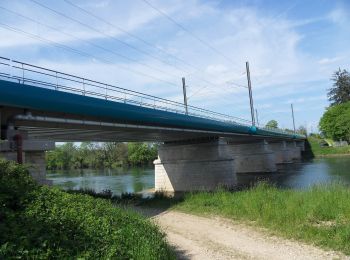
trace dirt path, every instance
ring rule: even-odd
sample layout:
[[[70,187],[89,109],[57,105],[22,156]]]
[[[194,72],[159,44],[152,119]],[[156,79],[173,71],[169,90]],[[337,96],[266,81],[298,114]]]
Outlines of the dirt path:
[[[242,224],[238,224],[226,219],[218,218],[206,218],[182,213],[174,211],[166,211],[151,218],[166,232],[169,243],[175,247],[178,253],[179,259],[198,259],[202,260],[207,259],[304,259],[350,259],[336,252],[327,252],[317,248],[297,242],[267,235],[266,232],[260,231]]]

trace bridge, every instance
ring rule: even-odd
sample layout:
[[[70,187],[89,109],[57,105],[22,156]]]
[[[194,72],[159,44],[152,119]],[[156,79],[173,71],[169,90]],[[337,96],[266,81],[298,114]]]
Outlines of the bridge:
[[[161,143],[158,153],[158,158],[155,162],[155,190],[171,191],[210,190],[220,185],[231,186],[236,184],[236,173],[259,172],[273,172],[277,170],[276,165],[300,159],[304,144],[305,136],[279,130],[253,126],[249,121],[194,106],[185,106],[181,103],[80,77],[7,58],[0,57],[0,112],[1,132],[0,153],[3,157],[32,165],[32,174],[40,182],[45,182],[45,151],[53,149],[57,141],[148,141]]]

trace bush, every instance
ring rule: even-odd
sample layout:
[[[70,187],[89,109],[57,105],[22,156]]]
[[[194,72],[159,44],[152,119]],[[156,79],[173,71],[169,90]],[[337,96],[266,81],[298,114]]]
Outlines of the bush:
[[[328,108],[322,117],[319,124],[320,129],[325,136],[332,139],[337,140],[345,140],[350,141],[350,101],[345,103],[337,105],[332,106]]]
[[[116,207],[107,200],[94,198],[88,195],[76,194],[69,194],[56,188],[42,187],[35,184],[24,167],[0,159],[0,201],[1,205],[0,218],[0,258],[60,258],[66,259],[70,258],[105,259],[109,258],[132,259],[174,259],[172,252],[166,243],[163,234],[158,231],[157,227],[146,219],[132,212]]]

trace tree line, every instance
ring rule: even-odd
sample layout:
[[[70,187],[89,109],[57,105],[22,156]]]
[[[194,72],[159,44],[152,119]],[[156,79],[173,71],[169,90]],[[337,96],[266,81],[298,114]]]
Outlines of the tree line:
[[[331,104],[326,110],[319,122],[319,127],[322,133],[326,138],[330,138],[337,141],[341,140],[345,140],[350,142],[350,75],[348,71],[340,69],[334,73],[332,78],[333,86],[329,89],[328,94],[328,98]]]
[[[71,142],[60,145],[58,145],[55,150],[49,151],[46,154],[47,169],[77,169],[92,168],[96,169],[107,168],[115,168],[125,166],[138,166],[151,164],[157,157],[157,150],[158,146],[157,144],[137,143],[127,143],[117,142],[103,143],[83,142],[79,145]]]

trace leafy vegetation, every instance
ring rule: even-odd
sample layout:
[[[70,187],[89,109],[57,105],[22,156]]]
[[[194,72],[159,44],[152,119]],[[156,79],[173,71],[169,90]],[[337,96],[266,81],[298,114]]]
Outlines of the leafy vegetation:
[[[48,259],[52,258],[63,259],[167,259],[174,259],[173,253],[166,243],[163,234],[159,232],[156,226],[135,213],[126,211],[113,205],[108,200],[94,198],[87,195],[66,193],[55,188],[43,187],[36,185],[25,168],[12,162],[0,160],[0,259],[18,258],[35,259]]]
[[[332,79],[334,81],[333,86],[329,91],[328,93],[328,97],[331,102],[331,105],[337,105],[345,103],[350,101],[350,75],[348,71],[346,70],[341,70],[339,67],[339,70],[334,73]]]
[[[134,165],[143,165],[150,164],[157,156],[157,145],[150,145],[143,143],[98,143],[84,142],[79,146],[77,146],[72,143],[66,143],[59,146],[54,150],[46,153],[47,168],[50,169],[95,168],[116,168],[121,166]]]
[[[204,192],[192,194],[188,194],[182,202],[173,207],[178,210],[201,215],[217,215],[265,227],[277,234],[290,238],[298,239],[324,247],[350,254],[350,191],[349,187],[336,184],[325,186],[316,186],[307,190],[281,190],[263,183],[246,191],[232,192],[222,190],[212,193]]]
[[[271,120],[267,122],[266,127],[271,128],[278,128],[278,122],[275,120]]]
[[[350,142],[350,101],[345,103],[337,105],[332,106],[328,108],[322,117],[319,124],[321,130],[325,137],[330,138],[336,140],[346,140]]]
[[[329,101],[331,102],[331,106],[326,110],[321,119],[319,125],[321,131],[326,138],[330,138],[334,140],[345,140],[350,142],[350,74],[345,70],[340,69],[335,72],[332,79],[334,82],[333,87],[329,90],[328,95]]]

